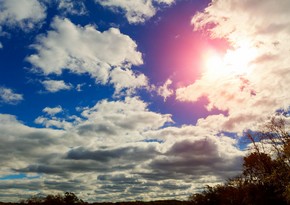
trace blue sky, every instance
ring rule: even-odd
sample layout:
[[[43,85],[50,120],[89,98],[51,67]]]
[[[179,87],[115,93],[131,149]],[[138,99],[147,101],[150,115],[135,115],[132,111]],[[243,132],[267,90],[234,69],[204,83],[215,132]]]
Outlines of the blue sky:
[[[5,190],[6,194],[0,194],[0,201],[16,201],[34,194],[46,194],[72,191],[84,200],[93,201],[184,199],[207,184],[211,185],[219,183],[240,172],[242,159],[247,150],[240,140],[247,129],[255,130],[278,110],[289,111],[289,49],[290,31],[288,13],[290,6],[288,0],[281,0],[281,4],[276,4],[271,1],[241,1],[155,0],[80,0],[0,0],[0,131],[2,166],[0,170],[1,190]]]
[[[193,13],[197,8],[201,8],[207,4],[199,2],[191,1],[178,2],[174,7],[163,5],[163,9],[145,23],[133,24],[128,24],[127,20],[121,15],[105,9],[99,5],[92,2],[88,1],[86,7],[90,8],[85,15],[68,15],[74,24],[84,26],[88,24],[96,24],[98,28],[101,32],[111,28],[111,24],[115,25],[125,34],[129,36],[137,42],[143,42],[138,44],[138,50],[142,52],[144,64],[139,66],[134,66],[134,70],[141,72],[149,76],[150,83],[157,85],[162,85],[169,77],[176,78],[177,82],[185,79],[188,83],[195,79],[199,69],[198,65],[194,65],[194,61],[199,61],[194,56],[193,51],[199,48],[195,44],[195,36],[201,36],[192,32],[192,28],[189,23]],[[95,104],[98,100],[106,98],[111,98],[114,88],[109,85],[96,85],[93,79],[86,75],[82,76],[73,74],[66,71],[60,76],[52,76],[57,79],[61,79],[73,84],[75,86],[79,84],[83,86],[82,92],[78,92],[74,89],[68,92],[54,92],[52,97],[43,87],[38,81],[44,76],[31,72],[32,65],[25,59],[35,51],[30,47],[36,40],[31,36],[37,36],[46,32],[46,30],[50,30],[50,22],[57,16],[65,17],[62,10],[56,10],[55,3],[48,8],[51,13],[46,14],[52,18],[47,18],[42,27],[36,30],[24,32],[22,30],[14,31],[14,28],[7,28],[11,33],[11,37],[6,39],[4,38],[2,42],[6,49],[2,49],[1,61],[2,65],[1,80],[2,84],[19,92],[25,97],[25,101],[18,105],[19,109],[12,106],[5,107],[7,113],[17,115],[20,120],[30,123],[36,118],[44,107],[50,106],[51,107],[60,104],[55,98],[61,98],[66,95],[65,100],[61,99],[61,103],[69,112],[74,112],[76,106],[86,106]],[[151,105],[161,112],[176,111],[169,108],[175,106],[167,102],[167,107],[163,108],[164,104],[163,98],[154,94],[153,99],[149,99],[154,103],[158,101],[163,104]],[[185,117],[186,113],[180,109],[177,114],[182,111],[180,119],[184,122],[189,123],[193,122],[197,119],[192,114],[197,111],[191,110],[189,116]],[[189,49],[185,50],[182,42],[191,44]],[[144,98],[149,97],[152,93],[145,91]],[[184,77],[184,72],[189,72],[190,75]],[[31,110],[29,116],[26,115],[27,110]],[[187,54],[188,50],[193,57],[192,58]],[[10,61],[12,54],[14,60]],[[175,58],[176,54],[180,55]],[[175,39],[178,37],[183,39]],[[20,116],[20,112],[24,112]]]

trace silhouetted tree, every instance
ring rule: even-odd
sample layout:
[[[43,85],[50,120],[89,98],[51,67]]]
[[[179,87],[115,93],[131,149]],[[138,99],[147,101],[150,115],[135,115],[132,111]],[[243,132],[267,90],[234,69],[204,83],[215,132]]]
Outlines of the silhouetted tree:
[[[54,205],[52,204],[58,205],[62,205],[64,204],[64,200],[62,195],[58,194],[56,195],[48,195],[45,199],[43,204],[48,205]]]
[[[87,204],[87,203],[77,197],[74,193],[70,192],[67,192],[63,195],[59,194],[53,195],[47,195],[45,198],[39,197],[34,196],[22,202],[21,203],[21,204],[36,205],[42,204],[45,205],[66,205],[81,204],[79,205]]]
[[[66,192],[64,198],[64,200],[65,204],[69,205],[74,204],[82,204],[83,202],[82,200],[78,199],[78,198],[74,193],[70,192]]]

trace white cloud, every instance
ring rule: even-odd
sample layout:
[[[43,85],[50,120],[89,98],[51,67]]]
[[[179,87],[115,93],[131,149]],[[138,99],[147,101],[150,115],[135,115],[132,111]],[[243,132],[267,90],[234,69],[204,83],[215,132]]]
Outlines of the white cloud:
[[[22,28],[23,29],[30,29],[34,27],[34,25],[40,22],[46,17],[45,8],[38,0],[1,0],[0,3],[0,24],[5,25],[12,26],[18,26]]]
[[[68,90],[72,89],[72,85],[66,83],[62,80],[45,80],[41,82],[45,88],[46,90],[46,91],[54,93],[55,92],[57,92],[63,90]]]
[[[0,102],[6,103],[9,104],[16,104],[23,100],[23,95],[21,94],[14,93],[14,91],[12,89],[4,87],[0,87]]]
[[[210,33],[211,37],[225,38],[232,46],[225,55],[225,61],[231,61],[230,64],[220,64],[204,71],[200,79],[188,86],[178,89],[176,93],[179,100],[197,102],[203,95],[209,99],[208,110],[215,108],[228,112],[228,116],[218,115],[198,120],[202,124],[211,126],[215,123],[211,123],[213,118],[221,125],[220,128],[229,131],[240,132],[244,129],[249,128],[259,121],[272,114],[278,109],[287,109],[290,103],[289,89],[290,85],[290,76],[289,67],[290,61],[288,57],[287,44],[290,39],[290,16],[288,11],[290,7],[290,2],[286,0],[282,0],[278,3],[270,0],[260,1],[256,0],[252,1],[235,1],[218,0],[213,2],[204,11],[196,14],[192,20],[195,30],[201,30],[206,29]],[[241,73],[224,72],[226,69],[238,69]],[[248,53],[252,53],[250,57]]]
[[[42,116],[38,117],[37,117],[34,122],[37,124],[40,124],[46,127],[47,128],[55,128],[64,129],[66,130],[71,128],[72,127],[72,123],[66,121],[66,120],[52,116],[51,118],[46,117]]]
[[[154,2],[156,2],[160,4],[162,3],[170,5],[176,1],[174,0],[154,0]]]
[[[241,39],[248,38],[255,40],[265,37],[267,38],[271,36],[275,38],[266,43],[271,43],[276,40],[279,41],[279,37],[282,37],[284,32],[289,32],[289,16],[288,11],[290,7],[290,3],[286,0],[282,0],[277,4],[270,0],[266,0],[262,2],[257,0],[251,1],[241,1],[235,0],[233,1],[219,0],[217,1],[213,1],[204,11],[197,14],[193,17],[192,22],[196,29],[200,29],[209,23],[217,23],[214,27],[209,29],[212,35],[212,36],[225,37],[234,44],[238,43]],[[270,14],[271,18],[269,21],[263,17]],[[258,35],[258,39],[254,39],[254,35]],[[249,21],[241,21],[241,19]],[[253,23],[249,23],[250,20]],[[238,25],[237,22],[241,22]]]
[[[164,83],[165,84],[157,88],[157,91],[158,95],[162,96],[164,99],[165,102],[166,100],[166,99],[174,94],[174,91],[168,87],[172,84],[172,80],[170,79],[169,79]]]
[[[137,141],[142,140],[142,132],[149,130],[154,130],[159,128],[165,124],[165,123],[172,122],[171,115],[167,114],[162,115],[158,113],[152,112],[147,109],[148,104],[135,97],[126,97],[124,101],[111,101],[104,100],[96,104],[94,107],[85,109],[82,113],[82,116],[86,119],[76,127],[81,135],[85,135],[94,136],[98,133],[100,138],[110,144],[112,144],[130,141]],[[128,133],[132,133],[129,136]]]
[[[123,82],[118,82],[114,74],[118,69],[113,69],[111,82],[115,84],[118,88],[116,89],[131,88],[139,86],[143,86],[145,79],[144,75],[138,75],[129,70],[132,65],[139,65],[143,63],[141,53],[137,51],[137,45],[129,36],[122,34],[117,28],[110,28],[109,30],[102,32],[98,31],[94,26],[90,25],[83,27],[75,25],[67,19],[55,18],[51,26],[53,30],[50,31],[45,35],[38,36],[37,43],[32,46],[37,50],[37,54],[33,54],[26,59],[35,66],[35,69],[41,71],[46,75],[54,73],[56,74],[60,74],[66,69],[74,73],[81,74],[87,73],[98,82],[103,84],[107,83],[110,77],[111,69],[117,67],[121,67],[125,69],[124,73],[135,82],[130,84]]]
[[[54,108],[49,107],[45,107],[42,111],[46,113],[47,113],[47,114],[52,116],[57,114],[61,112],[63,112],[63,110],[61,106],[56,106],[58,107],[52,107]]]
[[[125,18],[126,17],[129,23],[140,23],[144,22],[148,19],[155,15],[158,8],[159,7],[154,5],[157,4],[165,4],[170,5],[175,1],[173,0],[146,0],[148,1],[140,0],[129,0],[125,1],[119,0],[96,0],[94,1],[105,7],[107,7],[116,12],[120,12],[119,11],[120,8],[125,14]]]
[[[114,69],[113,69],[110,74],[110,82],[114,84],[115,88],[115,94],[119,94],[123,89],[126,89],[127,93],[128,94],[133,93],[136,88],[145,87],[148,85],[148,81],[147,77],[143,74],[134,74],[132,70],[128,69],[122,69],[118,67]]]
[[[76,89],[79,93],[80,92],[82,91],[82,87],[86,84],[84,83],[80,84],[78,84],[76,85]]]
[[[83,15],[87,13],[84,2],[80,1],[66,0],[58,0],[58,9],[66,13],[77,15]]]

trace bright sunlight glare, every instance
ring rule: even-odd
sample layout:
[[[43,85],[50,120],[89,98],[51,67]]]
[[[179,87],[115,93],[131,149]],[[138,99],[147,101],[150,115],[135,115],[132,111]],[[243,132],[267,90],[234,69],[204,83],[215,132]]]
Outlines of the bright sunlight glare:
[[[226,75],[243,75],[250,74],[251,70],[251,62],[256,56],[256,50],[247,46],[243,46],[238,48],[234,50],[227,50],[227,52],[223,55],[222,55],[217,52],[208,52],[205,58],[205,66],[207,74],[217,77],[217,76]]]

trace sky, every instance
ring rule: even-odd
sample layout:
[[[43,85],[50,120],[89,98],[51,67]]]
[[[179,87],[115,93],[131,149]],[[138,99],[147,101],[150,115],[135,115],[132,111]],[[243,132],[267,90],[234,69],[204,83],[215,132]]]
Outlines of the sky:
[[[257,131],[261,125],[279,112],[289,122],[290,88],[290,49],[290,0],[212,0],[0,0],[0,195],[0,201],[17,201],[35,195],[41,196],[66,192],[73,192],[84,201],[121,201],[179,199],[184,201],[190,195],[201,190],[206,185],[215,185],[241,173],[243,157],[248,153],[249,146],[244,140],[245,131]]]

